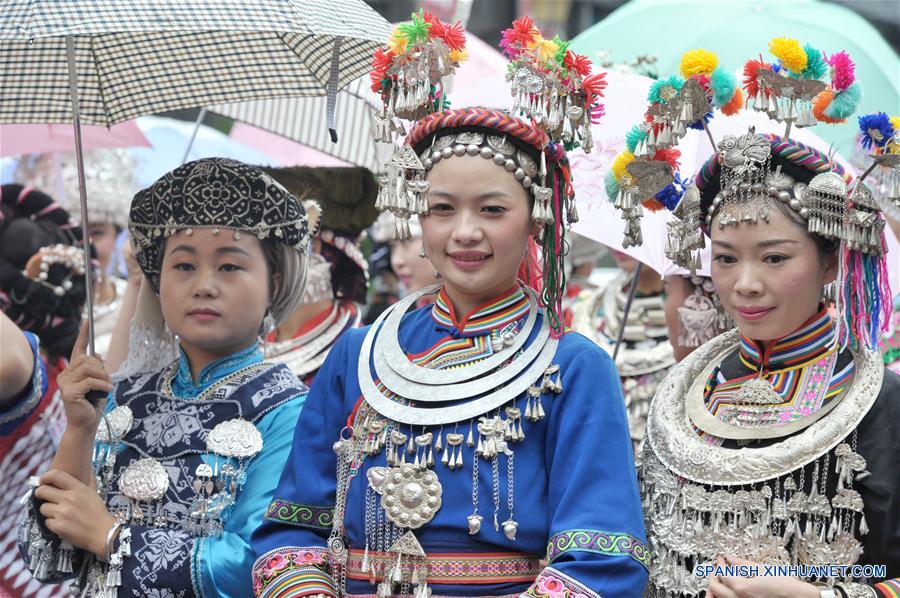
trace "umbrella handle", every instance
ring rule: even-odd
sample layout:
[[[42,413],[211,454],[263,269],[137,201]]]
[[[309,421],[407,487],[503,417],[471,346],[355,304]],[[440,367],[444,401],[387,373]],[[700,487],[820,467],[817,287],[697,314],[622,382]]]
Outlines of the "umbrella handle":
[[[108,397],[109,393],[99,390],[91,390],[86,393],[84,398],[95,407],[99,405],[101,401]]]
[[[632,278],[622,316],[615,346],[614,345],[612,358],[614,363],[617,357],[624,335],[627,320],[636,291],[636,287],[643,263],[638,262]]]

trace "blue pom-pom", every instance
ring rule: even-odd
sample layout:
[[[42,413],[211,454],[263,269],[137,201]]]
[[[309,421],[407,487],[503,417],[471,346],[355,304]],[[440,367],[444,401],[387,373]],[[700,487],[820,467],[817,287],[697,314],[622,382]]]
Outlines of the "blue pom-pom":
[[[655,199],[664,205],[667,210],[672,211],[676,208],[682,198],[688,182],[682,178],[679,173],[675,173],[675,178],[674,182],[669,184],[655,195]]]
[[[858,108],[862,98],[862,87],[857,80],[844,90],[836,94],[831,102],[823,111],[826,116],[833,119],[845,119],[852,115]]]
[[[869,149],[873,147],[884,147],[894,135],[894,129],[889,117],[886,113],[882,112],[864,115],[858,118],[859,127],[862,133],[861,143],[862,147]],[[879,140],[871,136],[870,131],[878,131],[880,134],[881,140]]]
[[[712,71],[710,78],[710,86],[713,92],[713,101],[716,107],[721,108],[729,103],[733,97],[738,85],[738,81],[734,74],[722,67],[718,67]]]
[[[697,130],[704,130],[703,124],[699,120],[689,125],[689,128]],[[707,123],[714,117],[713,112],[709,112],[705,114],[703,120]]]
[[[612,170],[609,170],[604,177],[604,184],[608,200],[611,202],[615,201],[620,189],[620,186]]]

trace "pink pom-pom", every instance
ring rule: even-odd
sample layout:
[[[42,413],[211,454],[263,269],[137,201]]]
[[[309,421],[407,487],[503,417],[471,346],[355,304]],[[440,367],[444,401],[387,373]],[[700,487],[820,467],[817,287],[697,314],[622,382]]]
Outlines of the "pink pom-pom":
[[[848,88],[855,80],[855,65],[849,56],[844,50],[833,55],[827,60],[832,70],[832,89],[836,91],[842,91]]]

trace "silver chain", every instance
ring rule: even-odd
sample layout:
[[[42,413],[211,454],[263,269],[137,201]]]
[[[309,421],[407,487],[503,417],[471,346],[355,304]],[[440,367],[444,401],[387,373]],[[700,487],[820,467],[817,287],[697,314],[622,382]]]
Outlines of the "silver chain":
[[[507,484],[509,519],[513,520],[514,500],[514,453],[511,451],[508,456],[507,461]]]
[[[499,532],[499,526],[498,517],[500,506],[499,475],[499,466],[498,464],[499,460],[497,455],[494,455],[491,462],[492,468],[492,489],[494,508],[494,516],[493,518],[495,530]]]
[[[479,462],[480,458],[476,455],[474,455],[472,461],[473,461],[472,474],[472,494],[473,514],[477,514],[478,510],[479,494]]]

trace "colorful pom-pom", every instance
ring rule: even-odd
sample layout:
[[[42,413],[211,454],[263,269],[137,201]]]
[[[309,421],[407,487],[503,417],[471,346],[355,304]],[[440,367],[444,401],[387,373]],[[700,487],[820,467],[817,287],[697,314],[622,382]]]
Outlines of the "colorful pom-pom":
[[[756,97],[759,92],[758,77],[760,69],[768,69],[772,66],[760,60],[750,60],[745,63],[743,74],[743,80],[744,88],[750,97]]]
[[[731,101],[738,86],[737,78],[730,72],[724,68],[720,67],[713,70],[710,76],[710,87],[712,91],[714,105],[720,109]]]
[[[684,80],[674,74],[666,79],[661,79],[654,81],[651,85],[648,95],[648,100],[652,103],[660,103],[665,104],[665,102],[677,96],[684,84]]]
[[[412,13],[411,18],[411,22],[398,24],[396,31],[406,39],[408,44],[415,45],[423,42],[429,39],[429,31],[431,24],[424,17],[424,13],[421,9],[418,13]]]
[[[395,56],[406,53],[408,40],[398,25],[394,29],[390,35],[387,44],[390,51]]]
[[[583,78],[588,76],[591,74],[592,64],[590,60],[587,56],[576,53],[569,49],[566,53],[564,60],[564,65],[566,69],[577,74]]]
[[[713,112],[709,112],[704,115],[702,122],[699,119],[695,122],[688,125],[689,128],[697,130],[704,130],[703,124],[711,121],[714,116]]]
[[[827,74],[829,66],[823,53],[809,44],[803,47],[807,57],[807,64],[801,75],[804,80],[816,80],[820,79]]]
[[[511,57],[518,53],[517,48],[524,48],[531,47],[539,36],[539,31],[534,25],[534,20],[527,16],[523,16],[513,22],[511,27],[503,31],[500,45],[504,53]]]
[[[680,74],[686,79],[694,75],[703,74],[710,74],[718,65],[718,58],[715,53],[704,49],[694,49],[686,52],[682,55],[680,63]]]
[[[651,212],[658,212],[666,208],[664,204],[654,197],[655,198],[648,199],[641,202],[644,208]]]
[[[744,105],[744,96],[741,89],[735,89],[735,92],[729,102],[720,108],[721,111],[724,115],[729,116],[734,115],[740,112]]]
[[[836,91],[843,91],[849,88],[855,81],[855,65],[846,52],[842,51],[831,56],[828,61],[832,71],[831,78],[831,88]]]
[[[533,47],[538,58],[545,63],[551,63],[555,61],[557,52],[559,51],[559,47],[555,41],[545,39],[539,35],[535,42]]]
[[[676,208],[682,197],[684,192],[683,187],[683,183],[677,173],[675,175],[675,182],[669,184],[659,192],[656,194],[655,199],[667,209],[667,210],[672,211]],[[681,187],[678,183],[682,183]]]
[[[610,202],[615,201],[620,189],[619,183],[616,179],[615,175],[612,170],[608,170],[604,178],[604,185],[607,197]]]
[[[817,121],[832,124],[838,124],[844,121],[842,119],[835,119],[828,116],[825,112],[826,108],[830,105],[834,98],[834,91],[827,89],[821,92],[813,99],[812,104],[813,113]]]
[[[631,182],[631,177],[626,168],[628,164],[634,161],[635,157],[633,153],[629,151],[623,151],[616,156],[611,165],[611,172],[621,187],[625,181]]]
[[[458,64],[466,61],[469,56],[467,50],[464,48],[458,50],[454,49],[449,52],[448,56],[451,61]]]
[[[673,148],[665,149],[656,151],[653,157],[653,160],[658,161],[663,161],[668,163],[672,170],[673,173],[679,170],[680,165],[678,161],[681,156],[680,150]]]
[[[626,148],[633,153],[639,143],[648,137],[648,131],[645,130],[638,125],[634,125],[626,134]]]
[[[892,116],[894,117],[890,117],[890,121],[892,126],[893,126],[895,132],[900,130],[900,116]]]
[[[825,115],[832,119],[843,121],[856,112],[862,99],[862,85],[858,82],[853,82],[851,85],[842,91],[835,93],[834,97],[830,103],[824,110]]]
[[[869,114],[858,117],[858,123],[862,136],[860,142],[862,146],[867,149],[884,147],[893,136],[895,131],[890,119],[886,113],[882,112]]]
[[[797,40],[782,37],[771,40],[769,44],[769,50],[780,60],[782,65],[794,73],[799,74],[805,70],[807,65],[807,55],[804,49]]]

